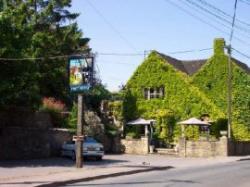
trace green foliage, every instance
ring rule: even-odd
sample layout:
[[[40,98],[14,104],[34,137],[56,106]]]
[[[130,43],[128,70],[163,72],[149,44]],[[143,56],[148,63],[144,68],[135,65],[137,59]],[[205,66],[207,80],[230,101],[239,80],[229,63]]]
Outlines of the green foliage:
[[[201,89],[207,96],[211,100],[216,104],[225,115],[227,111],[227,84],[228,68],[227,70],[228,62],[228,58],[226,55],[219,53],[210,58],[207,63],[203,66],[201,70],[194,75],[192,79],[192,83]],[[233,63],[233,124],[232,129],[234,138],[237,140],[245,140],[249,139],[249,131],[245,131],[241,129],[249,129],[250,127],[250,80],[250,75],[242,69],[235,63]]]
[[[188,125],[185,127],[185,131],[184,134],[185,132],[185,137],[189,140],[198,140],[199,138],[200,133],[199,132],[199,127],[196,125]]]
[[[220,118],[222,119],[217,119],[217,121],[213,123],[212,124],[210,128],[210,134],[217,138],[221,137],[220,136],[220,131],[227,131],[227,119],[226,119]]]
[[[110,137],[116,137],[114,136],[118,135],[119,131],[119,129],[115,126],[112,124],[106,124],[105,127],[105,134]]]
[[[126,90],[124,91],[123,114],[126,121],[140,117],[157,119],[157,138],[163,139],[167,142],[175,141],[180,134],[180,129],[179,125],[175,125],[176,121],[194,116],[199,117],[203,114],[209,114],[212,119],[216,119],[225,117],[224,113],[196,87],[190,84],[190,78],[183,73],[179,72],[169,64],[156,52],[152,52],[149,56],[137,69],[126,85]],[[165,94],[164,98],[157,98],[148,100],[144,99],[143,88],[153,87],[160,87],[164,86],[165,90]],[[165,117],[160,117],[155,114],[161,115],[159,111],[170,111],[173,113],[169,116],[167,115],[171,114],[167,112]],[[169,125],[173,126],[174,135],[169,137]],[[192,134],[190,138],[197,138],[196,134]],[[192,132],[196,133],[195,127]]]
[[[88,50],[87,42],[90,40],[82,38],[82,33],[78,28],[76,23],[70,24],[69,20],[74,21],[78,14],[68,12],[68,9],[71,5],[71,0],[61,0],[63,1],[53,0],[49,1],[45,0],[36,0],[37,11],[35,11],[35,5],[33,0],[7,1],[7,6],[3,8],[3,4],[0,4],[1,11],[0,15],[0,58],[11,58],[44,57],[38,60],[10,61],[1,60],[0,67],[0,78],[1,82],[0,87],[0,106],[6,106],[10,105],[21,106],[28,106],[34,108],[38,108],[41,97],[53,97],[65,101],[69,101],[69,96],[67,85],[67,59],[50,59],[47,57],[54,56],[68,55],[75,53],[82,52]]]
[[[160,109],[162,110],[158,110],[152,117],[154,116],[154,118],[157,121],[155,129],[155,134],[158,139],[167,144],[168,143],[172,143],[174,140],[174,130],[176,126],[176,121],[177,121],[176,117],[172,111],[165,109]]]
[[[138,117],[137,113],[136,112],[136,97],[132,94],[130,90],[127,90],[124,95],[123,105],[122,112],[123,119],[125,119],[125,121],[129,121],[134,119]]]
[[[72,108],[71,109],[68,119],[67,124],[67,128],[74,130],[76,130],[77,126],[77,105],[78,104],[74,103]]]
[[[233,137],[237,140],[250,141],[250,131],[249,127],[244,124],[237,123],[233,123],[232,127],[233,131]]]
[[[172,110],[176,113],[180,114],[181,118],[186,118],[192,116],[199,116],[205,113],[209,113],[214,117],[223,116],[223,113],[197,88],[191,85],[189,79],[185,74],[180,72],[176,70],[163,59],[154,51],[138,68],[127,84],[127,89],[131,92],[130,97],[136,98],[137,111],[140,115],[146,111],[158,110],[159,108]],[[145,100],[143,94],[143,88],[148,87],[159,87],[164,85],[165,89],[165,95],[163,99],[157,99]],[[147,110],[150,108],[152,110]]]
[[[132,139],[138,138],[138,136],[136,132],[131,131],[131,132],[126,133],[126,137],[129,138],[134,138]]]
[[[122,101],[112,101],[114,102],[109,102],[109,108],[112,114],[117,120],[122,121],[123,121],[123,105]]]
[[[219,138],[221,130],[227,130],[227,122],[226,118],[227,108],[227,67],[228,59],[224,52],[224,46],[225,44],[223,39],[216,39],[214,45],[214,51],[215,53],[199,71],[191,77],[177,70],[168,63],[156,52],[152,52],[148,57],[137,69],[129,80],[123,93],[124,97],[122,110],[117,107],[125,122],[140,117],[157,119],[156,132],[154,136],[169,142],[177,140],[181,133],[180,126],[174,123],[168,123],[166,118],[155,115],[160,111],[171,111],[176,121],[194,116],[199,118],[203,114],[208,114],[214,122],[211,128],[211,135]],[[235,140],[249,140],[250,132],[250,75],[233,62],[233,124],[232,129]],[[158,98],[147,100],[144,97],[143,88],[154,88],[163,86],[165,89],[165,94],[164,98]],[[198,139],[198,127],[191,126],[186,129],[188,139]],[[174,136],[169,138],[168,124],[174,125]]]
[[[135,138],[140,138],[141,134],[142,136],[141,131],[143,126],[127,126],[125,127],[126,137]]]
[[[0,107],[11,106],[17,106],[28,107],[32,106],[32,108],[38,108],[41,101],[41,98],[39,92],[39,88],[37,84],[37,79],[39,78],[36,65],[32,62],[24,61],[16,63],[12,62],[0,62],[0,96],[1,94],[0,101]]]
[[[99,108],[100,108],[101,101],[110,99],[111,97],[111,93],[103,86],[105,85],[99,84],[95,86],[94,86],[87,95],[85,99],[86,103],[87,104],[89,108],[91,108],[96,111],[99,112]]]

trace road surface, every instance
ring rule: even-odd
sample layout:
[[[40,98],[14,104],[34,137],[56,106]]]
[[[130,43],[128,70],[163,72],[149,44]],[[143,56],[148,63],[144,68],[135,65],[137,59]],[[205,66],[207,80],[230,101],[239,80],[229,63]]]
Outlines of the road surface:
[[[116,187],[146,186],[155,187],[171,187],[222,187],[250,187],[250,159],[245,160],[232,162],[228,163],[206,166],[193,167],[185,168],[180,168],[172,169],[164,171],[155,171],[147,173],[142,173],[124,176],[103,179],[66,185],[67,186],[92,186],[105,187],[109,186]]]

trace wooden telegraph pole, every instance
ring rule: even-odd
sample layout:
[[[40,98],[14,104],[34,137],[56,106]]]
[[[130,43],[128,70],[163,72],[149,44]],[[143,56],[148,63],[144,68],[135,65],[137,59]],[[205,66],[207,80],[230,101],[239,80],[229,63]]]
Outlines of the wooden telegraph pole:
[[[82,168],[83,163],[82,160],[83,144],[83,117],[84,113],[83,100],[83,94],[78,94],[78,107],[77,124],[77,129],[76,146],[76,168]]]
[[[69,83],[70,91],[73,93],[77,93],[78,99],[77,125],[77,129],[76,136],[73,136],[73,140],[75,140],[76,141],[75,148],[76,168],[82,168],[83,164],[83,150],[84,132],[83,128],[84,118],[84,103],[83,105],[84,98],[83,96],[84,92],[88,91],[92,85],[93,84],[94,64],[94,56],[84,55],[79,55],[77,56],[71,56],[69,59],[69,65],[68,69],[69,73]]]
[[[231,52],[231,45],[229,45],[225,48],[227,48],[228,56],[228,80],[227,85],[228,89],[227,98],[227,110],[228,126],[228,137],[230,140],[231,136],[231,131],[232,115],[232,69]]]

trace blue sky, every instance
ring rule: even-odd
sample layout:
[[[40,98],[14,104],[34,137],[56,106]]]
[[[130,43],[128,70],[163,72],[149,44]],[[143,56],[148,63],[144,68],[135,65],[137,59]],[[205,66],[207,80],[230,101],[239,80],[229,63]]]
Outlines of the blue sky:
[[[72,4],[71,11],[80,13],[77,22],[85,37],[91,38],[90,47],[98,54],[96,61],[100,77],[109,90],[113,91],[117,91],[120,85],[125,83],[133,73],[139,64],[143,63],[144,55],[144,51],[155,50],[179,59],[198,59],[207,58],[212,55],[212,50],[191,52],[191,53],[172,54],[170,52],[190,50],[197,50],[212,47],[214,38],[223,37],[228,43],[230,30],[230,25],[204,12],[200,9],[191,4],[186,1],[201,2],[198,0],[72,0]],[[239,21],[235,21],[239,29],[235,29],[234,36],[232,43],[233,47],[247,55],[250,56],[250,0],[238,0],[237,19],[247,23],[242,25]],[[234,0],[205,0],[209,3],[231,15],[233,14]],[[232,55],[250,66],[250,60],[234,51]],[[107,53],[119,53],[139,54],[134,56],[121,56],[107,55]],[[180,7],[191,13],[192,16],[180,9]],[[222,31],[215,30],[211,25],[212,25]],[[201,22],[200,20],[204,20],[207,24]],[[227,18],[224,14],[220,16]]]

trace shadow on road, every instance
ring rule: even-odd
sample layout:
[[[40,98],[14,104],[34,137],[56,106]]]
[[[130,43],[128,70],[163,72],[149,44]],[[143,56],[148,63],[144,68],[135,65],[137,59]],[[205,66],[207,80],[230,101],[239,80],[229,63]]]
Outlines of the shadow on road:
[[[250,158],[245,158],[237,160],[238,161],[249,161],[250,159]]]
[[[65,158],[59,157],[57,158],[40,159],[26,160],[20,160],[4,161],[0,161],[0,167],[8,168],[23,167],[67,167],[75,167],[75,162],[72,160],[68,158]],[[101,161],[97,161],[93,159],[84,159],[84,166],[94,166],[105,167],[114,164],[124,163],[129,162],[125,160],[121,160],[115,159],[116,160],[110,159],[104,159]]]

